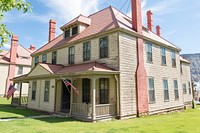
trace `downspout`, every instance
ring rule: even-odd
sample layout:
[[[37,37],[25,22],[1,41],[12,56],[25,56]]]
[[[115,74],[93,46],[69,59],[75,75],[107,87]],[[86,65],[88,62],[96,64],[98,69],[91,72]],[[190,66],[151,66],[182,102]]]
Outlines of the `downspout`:
[[[120,102],[119,89],[119,81],[117,75],[114,75],[116,82],[116,86],[117,90],[116,88],[117,92],[116,91],[117,95],[117,99],[116,97],[117,101],[117,117],[120,117],[121,115],[120,109],[120,105],[119,100]]]

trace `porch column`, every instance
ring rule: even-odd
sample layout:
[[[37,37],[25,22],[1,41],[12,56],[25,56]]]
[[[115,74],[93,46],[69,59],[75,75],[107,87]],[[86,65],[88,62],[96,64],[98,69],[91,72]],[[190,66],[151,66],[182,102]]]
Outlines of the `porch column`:
[[[21,103],[21,99],[22,89],[22,82],[18,83],[20,84],[20,88],[19,97],[19,103],[18,103],[20,107]]]
[[[70,101],[70,114],[72,114],[72,109],[73,97],[73,88],[71,86],[71,90]],[[73,79],[71,79],[71,83],[73,86]]]
[[[96,120],[96,107],[95,109],[96,101],[96,79],[94,76],[92,79],[92,119],[93,121]]]

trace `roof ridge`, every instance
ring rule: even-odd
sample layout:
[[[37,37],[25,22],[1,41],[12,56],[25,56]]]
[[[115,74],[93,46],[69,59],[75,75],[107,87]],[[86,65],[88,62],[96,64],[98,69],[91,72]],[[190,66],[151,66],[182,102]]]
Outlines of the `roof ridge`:
[[[115,21],[114,22],[117,28],[118,27],[119,27],[118,21],[116,17],[116,16],[113,11],[113,7],[111,5],[109,8],[111,11],[112,17],[113,17]]]

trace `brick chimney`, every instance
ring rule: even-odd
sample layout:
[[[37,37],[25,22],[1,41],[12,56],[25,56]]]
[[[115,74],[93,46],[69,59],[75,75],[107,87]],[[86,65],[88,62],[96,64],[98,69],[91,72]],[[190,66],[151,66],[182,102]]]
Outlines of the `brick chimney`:
[[[148,96],[147,81],[147,76],[144,64],[144,54],[143,49],[144,45],[143,43],[143,39],[139,37],[138,36],[136,41],[137,49],[137,62],[136,77],[136,93],[137,111],[137,116],[144,115],[148,114],[149,110]],[[132,0],[132,29],[136,31],[138,34],[142,35],[142,15],[141,4],[141,0]]]
[[[150,9],[149,12],[148,10],[146,14],[147,16],[147,26],[150,31],[154,30],[153,29],[153,24],[152,15],[153,15]]]
[[[142,34],[142,19],[141,4],[141,0],[132,0],[132,29],[134,30],[140,34]]]
[[[18,40],[18,36],[14,35],[13,35],[11,39],[11,43],[10,56],[10,62],[12,63],[16,63],[17,54]]]
[[[49,25],[49,42],[51,42],[55,37],[56,25],[56,21],[51,19],[50,18]]]
[[[30,48],[29,49],[33,51],[35,51],[36,47],[34,45],[30,45]]]
[[[161,34],[160,29],[161,29],[159,25],[157,26],[156,27],[156,33],[159,37]]]

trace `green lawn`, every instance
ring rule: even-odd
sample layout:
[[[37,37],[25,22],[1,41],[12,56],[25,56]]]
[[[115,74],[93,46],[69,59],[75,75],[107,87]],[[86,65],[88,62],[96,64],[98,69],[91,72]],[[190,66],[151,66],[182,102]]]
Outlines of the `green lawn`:
[[[53,117],[49,118],[31,119],[27,119],[5,122],[0,122],[0,131],[7,132],[22,133],[22,132],[53,133],[59,133],[57,132],[66,133],[81,133],[79,132],[90,133],[100,132],[107,133],[144,133],[200,133],[200,109],[190,109],[180,113],[176,113],[164,115],[157,115],[145,117],[129,119],[127,120],[115,120],[107,122],[101,122],[93,123],[81,122],[71,118],[59,118]],[[0,118],[4,113],[6,114],[12,112],[12,115],[24,114],[19,112],[26,112],[26,111],[22,109],[19,111],[18,109],[15,114],[14,112],[17,109],[7,105],[3,105],[9,107],[9,109],[14,111],[5,111],[7,110],[2,111],[1,109],[2,107],[2,99],[0,99]],[[30,112],[31,115],[34,112]],[[196,107],[200,108],[200,106]],[[28,113],[25,114],[28,115]]]

